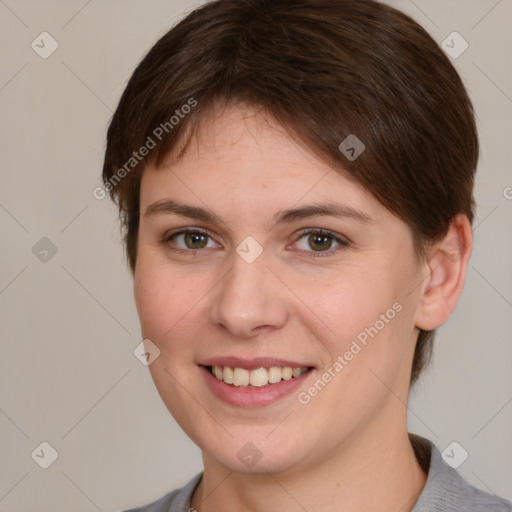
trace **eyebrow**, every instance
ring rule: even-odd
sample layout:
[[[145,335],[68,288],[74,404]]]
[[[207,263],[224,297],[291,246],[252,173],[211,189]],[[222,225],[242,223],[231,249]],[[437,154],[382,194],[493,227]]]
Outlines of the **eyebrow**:
[[[273,218],[274,222],[274,226],[281,223],[288,223],[314,216],[331,216],[341,218],[348,218],[366,224],[370,224],[375,222],[373,219],[363,212],[354,208],[336,203],[316,203],[295,208],[283,210],[276,213]],[[206,208],[183,204],[171,199],[163,199],[149,205],[145,210],[144,216],[147,217],[159,214],[173,214],[194,219],[205,222],[216,223],[225,225],[224,221],[210,209]]]

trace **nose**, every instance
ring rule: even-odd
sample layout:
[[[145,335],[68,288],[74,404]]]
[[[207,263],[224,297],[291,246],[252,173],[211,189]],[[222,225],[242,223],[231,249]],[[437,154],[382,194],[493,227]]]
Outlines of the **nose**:
[[[233,254],[233,263],[231,267],[217,285],[211,295],[210,312],[210,318],[213,324],[222,327],[238,338],[250,338],[265,330],[279,329],[285,325],[289,317],[289,311],[286,299],[285,288],[283,284],[267,266],[263,254],[252,263],[248,263],[236,254]]]

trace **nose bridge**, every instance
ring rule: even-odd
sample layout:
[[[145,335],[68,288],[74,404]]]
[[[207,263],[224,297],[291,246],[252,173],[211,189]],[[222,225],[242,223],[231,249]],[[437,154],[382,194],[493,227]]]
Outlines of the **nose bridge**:
[[[231,268],[217,286],[217,291],[212,300],[210,314],[212,322],[227,329],[234,335],[238,337],[250,337],[258,328],[265,327],[280,328],[286,323],[288,312],[285,297],[278,289],[280,284],[273,274],[267,267],[266,259],[262,255],[250,263],[246,261],[238,254],[234,254]]]

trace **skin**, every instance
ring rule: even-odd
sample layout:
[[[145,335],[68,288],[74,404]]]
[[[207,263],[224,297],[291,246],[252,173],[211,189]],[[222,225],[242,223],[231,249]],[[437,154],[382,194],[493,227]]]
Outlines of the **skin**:
[[[197,511],[245,510],[258,511],[335,510],[368,511],[411,510],[426,481],[408,439],[406,418],[411,362],[419,328],[434,329],[447,320],[460,294],[471,247],[471,230],[466,216],[456,216],[444,240],[433,246],[423,262],[416,257],[409,227],[380,204],[368,191],[333,169],[290,137],[272,118],[250,108],[231,107],[203,123],[184,156],[176,162],[170,158],[159,169],[149,165],[143,172],[140,196],[141,211],[137,263],[134,276],[134,295],[144,337],[159,347],[160,355],[149,367],[163,402],[186,433],[203,451],[204,475],[191,504]],[[250,409],[228,405],[212,394],[199,371],[198,363],[210,357],[231,355],[248,358],[265,356],[297,360],[316,368],[299,390],[267,406]],[[403,308],[306,406],[298,402],[296,393],[306,390],[348,350],[353,340],[398,301]],[[280,211],[321,202],[335,203],[360,211],[369,220],[319,215],[274,225],[274,215]],[[164,199],[208,209],[222,219],[222,223],[194,219],[172,213],[145,214],[147,206]],[[162,243],[165,234],[188,227],[209,230],[205,248],[192,249],[183,235]],[[252,263],[245,262],[235,250],[248,235],[257,240],[264,252]],[[300,232],[306,228],[327,229],[347,245],[328,237],[326,251],[321,251]],[[263,455],[253,467],[244,467],[236,453],[251,441]]]

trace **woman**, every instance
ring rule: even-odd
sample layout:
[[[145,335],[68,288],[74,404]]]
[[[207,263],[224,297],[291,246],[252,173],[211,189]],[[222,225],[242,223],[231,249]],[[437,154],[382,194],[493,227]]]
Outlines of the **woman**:
[[[181,488],[138,511],[305,510],[400,511],[453,510],[510,510],[510,503],[469,486],[446,462],[431,441],[407,433],[406,408],[408,393],[428,359],[435,329],[448,319],[462,291],[472,246],[473,184],[479,147],[472,108],[463,84],[448,58],[421,27],[401,12],[371,0],[261,1],[217,0],[193,12],[158,41],[136,69],[122,97],[109,129],[103,174],[104,186],[119,206],[149,367],[158,391],[173,417],[203,452],[204,471]]]

